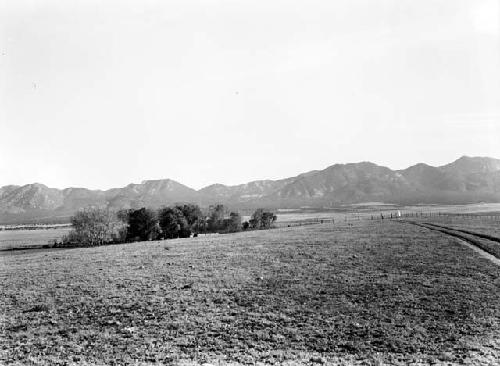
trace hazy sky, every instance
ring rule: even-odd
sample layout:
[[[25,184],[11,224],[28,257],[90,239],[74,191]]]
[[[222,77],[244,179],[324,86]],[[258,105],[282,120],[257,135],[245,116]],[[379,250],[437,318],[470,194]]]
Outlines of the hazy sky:
[[[438,166],[464,155],[500,157],[500,0],[355,0],[170,1],[102,1],[0,0],[0,185],[41,182],[53,187],[82,186],[93,188],[117,187],[146,179],[171,178],[197,189],[212,183],[238,184],[257,179],[281,178],[339,163],[369,160],[393,168],[404,168],[419,161]]]

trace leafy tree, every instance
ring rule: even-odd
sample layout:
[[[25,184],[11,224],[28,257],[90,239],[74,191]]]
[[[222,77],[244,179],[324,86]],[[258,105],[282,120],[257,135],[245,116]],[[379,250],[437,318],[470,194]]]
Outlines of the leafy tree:
[[[224,222],[224,227],[225,231],[231,232],[235,232],[240,231],[242,226],[242,222],[241,217],[239,213],[231,212],[230,215],[229,219],[225,219]]]
[[[128,223],[129,217],[130,212],[135,211],[132,209],[121,209],[117,211],[116,215],[119,220],[125,223]]]
[[[142,241],[156,239],[159,234],[158,220],[154,211],[146,208],[143,208],[135,210],[129,210],[127,215],[128,223],[127,240],[140,240]]]
[[[257,209],[252,215],[250,220],[249,221],[250,227],[254,229],[260,229],[261,223],[262,223],[262,219],[263,209]]]
[[[270,228],[273,223],[277,220],[277,216],[272,213],[273,212],[266,211],[263,209],[257,209],[252,215],[251,219],[249,221],[250,226],[255,229],[265,229]]]
[[[187,204],[180,206],[176,206],[177,208],[181,210],[190,228],[193,228],[203,216],[201,210],[198,205],[192,204]]]
[[[117,238],[119,242],[124,242],[128,240],[129,213],[135,211],[132,209],[122,209],[118,211],[117,212],[117,217],[121,224],[121,226],[119,230],[118,231]]]
[[[159,224],[162,231],[163,237],[168,239],[181,237],[182,238],[190,236],[191,232],[190,227],[188,221],[185,217],[182,210],[178,207],[167,207],[159,210]]]
[[[208,222],[208,230],[212,232],[216,232],[224,229],[225,208],[222,204],[217,204],[217,205],[210,207],[209,217]]]
[[[104,244],[112,241],[116,238],[118,231],[121,226],[119,221],[114,213],[106,209],[93,207],[91,207],[78,211],[71,219],[73,230],[62,240],[66,244],[71,244],[95,246]]]
[[[203,232],[207,232],[208,222],[205,216],[202,214],[192,228],[193,232],[196,234]]]
[[[262,216],[262,227],[267,229],[271,227],[273,223],[277,220],[277,216],[271,212],[265,211]]]

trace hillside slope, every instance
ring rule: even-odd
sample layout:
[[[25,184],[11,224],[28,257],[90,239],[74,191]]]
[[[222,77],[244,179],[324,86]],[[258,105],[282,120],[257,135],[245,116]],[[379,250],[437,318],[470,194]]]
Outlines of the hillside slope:
[[[77,210],[90,205],[113,209],[143,207],[159,207],[170,204],[191,202],[205,206],[216,203],[222,203],[235,208],[267,207],[272,208],[293,208],[305,206],[328,207],[344,204],[378,201],[388,203],[411,204],[422,203],[453,204],[487,202],[500,202],[500,160],[486,157],[470,157],[464,156],[453,162],[439,167],[435,167],[420,163],[403,170],[394,170],[368,162],[332,165],[324,169],[307,172],[294,177],[277,180],[260,180],[233,186],[214,184],[197,191],[170,179],[150,180],[104,191],[81,188],[54,189],[38,183],[21,186],[9,185],[0,188],[0,222],[11,222],[44,218],[67,218]]]

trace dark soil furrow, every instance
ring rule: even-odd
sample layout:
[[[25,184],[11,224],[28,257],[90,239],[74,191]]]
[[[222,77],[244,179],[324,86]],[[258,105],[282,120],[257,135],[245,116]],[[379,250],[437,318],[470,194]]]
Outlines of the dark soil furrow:
[[[485,234],[475,232],[467,230],[462,229],[458,229],[445,226],[431,223],[424,222],[423,224],[429,225],[449,230],[452,230],[460,232],[471,235],[476,236],[480,238],[500,243],[500,238]]]
[[[468,233],[465,231],[455,229],[433,224],[427,223],[419,223],[411,221],[403,221],[411,224],[426,228],[430,230],[436,231],[455,237],[464,241],[491,255],[497,259],[500,259],[500,246],[495,243],[490,243],[479,240],[482,236],[477,235]],[[478,238],[474,238],[475,235]]]

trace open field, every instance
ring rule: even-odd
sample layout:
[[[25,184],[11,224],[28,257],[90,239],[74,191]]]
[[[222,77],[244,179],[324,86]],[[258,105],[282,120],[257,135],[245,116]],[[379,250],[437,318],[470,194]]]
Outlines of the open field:
[[[469,216],[452,216],[433,216],[416,218],[413,222],[428,228],[432,230],[436,230],[462,239],[487,252],[500,259],[500,216],[475,215]]]
[[[500,239],[489,235],[481,234],[466,230],[456,229],[440,225],[427,222],[403,221],[403,222],[416,225],[434,231],[440,232],[458,239],[473,246],[477,250],[485,251],[484,256],[493,255],[492,260],[497,261],[500,266]]]
[[[65,228],[30,230],[6,230],[0,231],[0,250],[15,248],[43,246],[55,240],[59,240],[70,231],[70,227],[63,227]]]
[[[500,215],[494,216],[475,215],[471,216],[451,215],[446,216],[434,216],[432,217],[418,218],[418,221],[428,222],[452,228],[463,230],[468,230],[482,234],[494,236],[500,238]]]
[[[500,213],[500,203],[479,203],[477,204],[451,205],[425,205],[405,206],[401,208],[406,211],[422,212],[441,212],[459,214],[477,214]]]
[[[215,364],[318,364],[322,363],[353,364],[496,364],[500,358],[500,272],[498,267],[448,236],[408,224],[368,220],[349,226],[327,224],[190,239],[137,243],[96,248],[31,252],[4,252],[0,258],[1,325],[3,342],[0,357],[2,364],[85,364],[193,364],[207,362]]]
[[[277,214],[277,221],[275,225],[279,227],[308,224],[317,221],[334,219],[336,223],[341,223],[380,218],[380,213],[388,218],[391,213],[395,214],[399,211],[404,214],[408,213],[417,214],[423,213],[434,215],[438,213],[450,213],[450,216],[431,217],[438,223],[455,225],[459,228],[472,228],[484,233],[500,236],[500,204],[486,204],[452,205],[445,206],[439,205],[397,206],[365,203],[358,205],[353,205],[327,210],[313,209],[279,210]],[[0,230],[0,251],[5,249],[42,246],[62,238],[71,229],[67,224],[54,224],[50,226],[62,226],[58,228],[52,227],[48,229],[41,225],[39,230]],[[492,215],[497,212],[496,220],[486,219],[483,215]],[[421,218],[412,218],[410,219],[429,220],[429,215]],[[241,218],[247,221],[252,217],[245,215]],[[30,226],[34,225],[8,225],[8,227],[19,226]],[[460,215],[471,215],[466,217]],[[0,228],[5,228],[4,224]]]
[[[435,215],[439,213],[447,213],[453,215],[500,215],[500,204],[496,203],[489,203],[458,205],[422,205],[402,206],[386,204],[367,204],[348,205],[334,209],[326,210],[312,209],[282,210],[277,213],[278,218],[277,223],[279,224],[284,223],[326,219],[335,219],[336,222],[345,221],[355,221],[361,219],[379,218],[381,213],[387,218],[391,213],[395,214],[399,211],[404,214],[409,213],[418,214],[422,213]],[[245,219],[250,219],[248,215]]]

